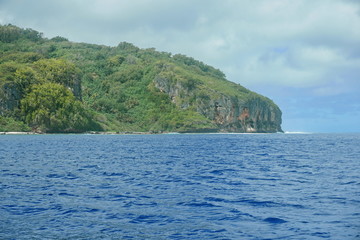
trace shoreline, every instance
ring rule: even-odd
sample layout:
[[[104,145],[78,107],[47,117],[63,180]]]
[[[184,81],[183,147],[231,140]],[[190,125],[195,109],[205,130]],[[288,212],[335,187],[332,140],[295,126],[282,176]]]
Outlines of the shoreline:
[[[90,132],[76,133],[60,133],[62,132],[56,133],[51,133],[31,132],[0,132],[0,135],[56,135],[63,134],[67,135],[71,134],[80,135],[143,135],[170,134],[221,134],[278,134],[276,133],[266,133],[258,132],[260,133],[253,132],[249,133],[245,132],[196,132],[129,132],[131,131],[123,132],[106,132],[88,131]]]
[[[42,133],[30,132],[0,132],[0,135],[33,135],[40,134]]]
[[[7,132],[0,132],[0,135],[54,135],[63,134],[67,135],[67,134],[86,135],[141,135],[160,134],[180,134],[177,132],[98,132],[92,131],[88,132],[74,133],[68,132],[70,133],[57,132],[53,133],[31,132],[20,132],[11,131]]]

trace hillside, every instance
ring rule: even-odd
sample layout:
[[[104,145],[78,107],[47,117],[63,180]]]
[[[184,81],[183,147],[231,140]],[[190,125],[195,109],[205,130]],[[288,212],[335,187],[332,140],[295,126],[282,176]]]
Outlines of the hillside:
[[[129,43],[122,42],[116,47],[71,42],[61,36],[50,39],[44,38],[41,33],[31,29],[24,29],[11,25],[0,26],[0,131],[76,132],[95,131],[141,132],[281,132],[281,110],[271,100],[227,80],[221,71],[185,55],[157,51],[153,49],[141,49]]]

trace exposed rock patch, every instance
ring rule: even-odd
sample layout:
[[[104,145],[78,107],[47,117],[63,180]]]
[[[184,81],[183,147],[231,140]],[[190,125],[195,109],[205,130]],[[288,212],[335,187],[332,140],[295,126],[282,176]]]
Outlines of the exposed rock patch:
[[[242,99],[240,91],[238,96],[234,96],[218,91],[207,89],[207,91],[200,91],[202,85],[197,86],[190,88],[179,81],[173,79],[160,76],[156,76],[154,80],[155,85],[160,91],[168,94],[174,104],[185,109],[191,108],[196,109],[196,111],[212,121],[218,126],[218,131],[223,132],[242,132],[246,133],[259,132],[269,133],[274,132],[281,132],[281,116],[282,114],[279,108],[269,99],[259,95],[255,97],[247,98],[245,95]]]

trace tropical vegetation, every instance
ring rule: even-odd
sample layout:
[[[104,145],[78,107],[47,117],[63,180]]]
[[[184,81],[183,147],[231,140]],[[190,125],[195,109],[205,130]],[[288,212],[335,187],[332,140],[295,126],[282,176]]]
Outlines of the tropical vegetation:
[[[63,37],[44,38],[42,34],[32,29],[24,29],[9,24],[0,26],[0,131],[7,131],[16,130],[23,131],[56,132],[113,131],[121,132],[130,131],[156,132],[163,131],[187,131],[197,129],[212,129],[216,127],[212,120],[197,112],[195,103],[199,98],[205,101],[213,95],[218,95],[220,91],[234,97],[251,98],[258,95],[237,84],[227,81],[223,72],[185,55],[157,51],[153,48],[141,49],[130,43],[122,42],[115,47],[83,43],[72,42]],[[181,98],[177,99],[171,99],[168,94],[156,87],[154,82],[155,78],[165,78],[180,84],[186,90],[193,90],[193,94],[187,96],[187,91],[180,92]],[[185,101],[188,107],[181,107]]]

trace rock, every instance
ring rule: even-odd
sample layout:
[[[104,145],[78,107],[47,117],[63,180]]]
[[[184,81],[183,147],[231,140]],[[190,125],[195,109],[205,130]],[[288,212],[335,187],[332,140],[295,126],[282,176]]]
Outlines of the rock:
[[[0,88],[0,116],[6,115],[6,114],[11,112],[19,107],[20,102],[21,98],[21,94],[20,93],[14,85],[10,84],[4,84],[2,88]]]
[[[206,83],[191,87],[171,77],[165,77],[162,73],[154,78],[154,85],[162,92],[167,93],[174,104],[183,109],[187,109],[191,107],[217,125],[219,132],[263,133],[267,133],[282,132],[281,125],[281,117],[282,113],[278,106],[269,99],[265,97],[247,90],[246,94],[241,93],[239,89],[239,95],[230,95],[220,91],[209,88],[205,88]]]

